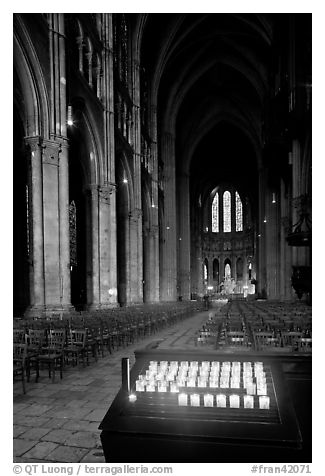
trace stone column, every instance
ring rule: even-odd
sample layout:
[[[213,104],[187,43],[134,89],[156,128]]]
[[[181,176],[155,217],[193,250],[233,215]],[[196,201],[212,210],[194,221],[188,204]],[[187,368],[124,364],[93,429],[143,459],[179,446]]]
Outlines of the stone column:
[[[117,302],[117,293],[116,280],[113,284],[111,273],[111,256],[110,252],[111,246],[110,240],[112,233],[110,229],[111,225],[110,216],[111,218],[110,196],[112,192],[112,188],[107,186],[101,185],[98,190],[99,202],[98,215],[99,219],[99,223],[98,227],[99,231],[99,250],[98,254],[100,259],[99,264],[99,291],[100,307],[102,308],[115,306]]]
[[[151,253],[150,260],[152,273],[150,287],[150,300],[154,302],[159,302],[160,275],[159,268],[160,270],[159,253],[159,230],[158,209],[159,205],[158,194],[158,163],[157,140],[157,113],[156,106],[152,105],[150,109],[151,118],[150,123],[150,132],[152,140],[150,146],[152,169],[152,198],[154,206],[151,211],[151,239],[152,243],[151,248],[152,252]]]
[[[267,284],[267,292],[268,298],[273,299],[277,298],[279,294],[279,263],[278,242],[277,204],[272,204],[272,191],[265,189],[265,214],[266,222],[264,228],[266,237],[266,262]]]
[[[266,235],[264,219],[265,215],[265,206],[264,202],[265,198],[265,179],[263,169],[259,169],[259,201],[258,218],[257,241],[257,264],[256,269],[257,277],[256,275],[257,283],[257,290],[260,294],[264,288],[265,292],[266,292],[267,281],[266,278],[266,262],[265,258],[267,239]]]
[[[96,184],[88,185],[86,192],[89,206],[88,208],[90,212],[89,227],[90,227],[89,234],[91,237],[91,267],[90,271],[91,275],[89,286],[87,286],[88,300],[91,309],[96,309],[100,308],[100,281],[99,238],[99,196],[98,187]]]
[[[30,278],[30,300],[32,308],[43,310],[45,302],[44,281],[44,246],[43,223],[43,198],[42,175],[42,139],[39,137],[29,137],[25,139],[30,150],[31,160],[31,189],[30,193],[31,197],[31,222],[32,228],[30,236],[31,240],[32,263]]]
[[[293,298],[293,289],[291,285],[291,272],[292,268],[291,255],[291,250],[286,240],[286,238],[289,232],[289,218],[288,216],[289,212],[288,201],[285,195],[285,185],[283,180],[281,180],[280,198],[280,214],[281,218],[280,237],[280,296],[281,300],[285,300]]]
[[[70,307],[71,297],[70,272],[70,245],[69,222],[69,178],[68,153],[67,142],[62,142],[59,153],[59,243],[60,265],[61,304],[63,308]]]
[[[161,301],[175,301],[177,297],[177,256],[176,252],[177,248],[176,210],[176,193],[175,170],[175,137],[170,133],[165,132],[162,137],[162,154],[165,165],[164,170],[164,204],[165,206],[163,242],[162,247],[161,292]]]
[[[127,238],[128,260],[128,267],[129,271],[128,276],[128,302],[135,303],[143,302],[143,280],[142,257],[142,211],[138,209],[135,209],[129,213],[129,224],[128,226],[129,234]],[[139,231],[140,225],[141,227],[141,231]]]
[[[191,237],[190,228],[190,219],[189,190],[189,177],[187,173],[182,173],[179,178],[179,183],[178,181],[179,189],[178,197],[179,203],[178,212],[179,248],[178,246],[179,254],[178,262],[179,264],[179,291],[184,300],[190,300],[190,235]],[[211,278],[209,281],[212,282]]]

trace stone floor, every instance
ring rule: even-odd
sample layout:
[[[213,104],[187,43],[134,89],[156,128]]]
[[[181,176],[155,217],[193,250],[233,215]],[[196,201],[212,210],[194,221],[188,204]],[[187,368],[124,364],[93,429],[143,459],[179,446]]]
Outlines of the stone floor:
[[[105,462],[101,445],[98,427],[121,385],[121,357],[129,357],[131,367],[134,362],[134,350],[148,346],[152,341],[159,340],[166,347],[188,348],[193,347],[195,333],[207,319],[209,313],[205,311],[163,330],[136,343],[100,358],[97,363],[93,361],[85,368],[81,365],[77,367],[66,367],[62,381],[58,377],[53,384],[48,378],[46,370],[42,371],[38,383],[35,383],[33,377],[26,385],[26,395],[22,391],[22,385],[20,381],[15,382],[13,386],[14,395],[13,400],[13,442],[14,462],[29,463],[33,462],[44,463],[54,462],[75,463],[101,463]]]

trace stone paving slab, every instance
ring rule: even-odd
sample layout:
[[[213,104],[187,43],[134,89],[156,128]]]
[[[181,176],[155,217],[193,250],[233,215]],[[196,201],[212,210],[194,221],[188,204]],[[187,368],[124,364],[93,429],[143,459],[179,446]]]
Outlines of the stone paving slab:
[[[21,456],[24,454],[38,443],[38,441],[37,440],[33,441],[21,439],[19,438],[15,438],[13,442],[13,447],[14,455],[17,456]]]
[[[21,433],[20,438],[30,440],[39,440],[45,435],[51,431],[51,429],[49,428],[30,428],[22,434]]]
[[[71,436],[71,431],[64,429],[60,428],[58,429],[50,430],[46,435],[39,439],[43,440],[41,441],[46,441],[55,443],[64,444]]]
[[[13,427],[13,436],[14,438],[18,438],[19,436],[31,428],[27,426],[15,425]]]
[[[73,463],[80,462],[85,455],[89,453],[89,449],[66,446],[59,446],[54,449],[51,453],[47,455],[47,461],[58,462],[66,462]]]
[[[97,421],[91,421],[81,420],[77,419],[79,420],[67,420],[63,426],[63,429],[71,430],[76,431],[89,431],[93,432],[98,430],[99,425]]]

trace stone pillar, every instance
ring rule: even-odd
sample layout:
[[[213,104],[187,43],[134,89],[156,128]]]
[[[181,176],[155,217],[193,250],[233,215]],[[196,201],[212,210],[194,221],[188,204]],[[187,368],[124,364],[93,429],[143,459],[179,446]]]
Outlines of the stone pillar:
[[[257,265],[256,269],[257,275],[256,277],[257,281],[257,292],[260,293],[264,290],[266,292],[267,283],[266,276],[266,261],[265,257],[267,241],[264,219],[265,217],[265,206],[264,202],[265,198],[265,179],[263,169],[259,169],[259,191],[258,189],[259,196],[258,222],[257,239]]]
[[[177,256],[176,252],[177,248],[176,212],[176,194],[175,171],[175,137],[170,133],[165,132],[162,137],[162,154],[165,165],[164,168],[164,201],[165,209],[163,229],[161,283],[161,301],[175,301],[177,297]]]
[[[150,146],[152,167],[152,198],[154,206],[151,211],[151,252],[150,257],[151,269],[150,300],[153,302],[158,302],[159,300],[160,276],[159,247],[159,232],[158,209],[159,205],[158,194],[158,163],[157,140],[157,111],[155,106],[151,106],[150,111],[151,116],[150,125],[151,142]]]
[[[138,303],[143,301],[143,280],[142,257],[142,243],[142,210],[136,209],[129,213],[129,223],[128,227],[129,233],[127,239],[128,267],[129,270],[127,278],[128,290],[127,292],[128,302],[133,303]],[[141,231],[139,232],[140,225],[141,227]]]
[[[103,308],[115,306],[117,302],[117,292],[116,281],[112,282],[111,257],[111,237],[115,235],[110,231],[111,223],[110,219],[111,217],[110,195],[112,194],[112,187],[101,185],[98,190],[99,198],[99,210],[98,208],[99,223],[98,227],[99,231],[99,289],[100,307]],[[115,273],[113,269],[113,276]]]
[[[191,235],[190,230],[190,219],[189,190],[189,177],[187,173],[182,173],[179,178],[178,186],[179,185],[178,201],[179,205],[178,210],[178,223],[179,237],[178,235],[179,244],[178,248],[179,252],[179,256],[178,260],[179,266],[179,292],[183,299],[188,300],[190,299],[190,239]],[[212,283],[212,278],[208,280]]]
[[[61,172],[61,164],[60,160],[61,146],[57,141],[43,141],[43,191],[44,257],[45,283],[45,299],[46,309],[50,312],[65,306],[69,304],[68,297],[70,294],[70,275],[67,268],[70,262],[69,249],[68,193],[68,191],[63,188],[67,186],[66,168],[67,162],[63,157]],[[59,182],[62,178],[62,184]]]
[[[70,245],[69,222],[69,178],[68,155],[68,149],[65,141],[61,146],[59,156],[59,226],[59,243],[60,267],[61,305],[65,308],[70,307],[71,297],[70,274]]]
[[[89,234],[91,237],[91,249],[90,270],[87,269],[87,275],[89,271],[91,278],[87,287],[87,301],[90,305],[91,310],[100,308],[100,271],[99,262],[100,264],[99,255],[99,197],[98,186],[94,184],[95,185],[89,185],[86,191],[87,195],[88,208],[90,217],[89,218]]]
[[[157,257],[159,252],[159,230],[157,225],[152,225],[150,231],[150,285],[149,298],[150,302],[159,302],[159,269]]]
[[[32,229],[30,234],[31,240],[31,254],[30,293],[30,297],[31,307],[35,309],[39,308],[42,312],[45,302],[44,279],[44,247],[43,224],[43,197],[42,174],[42,141],[40,137],[30,137],[25,139],[28,146],[29,146],[31,158],[31,189],[30,193],[31,197],[31,223]]]
[[[266,222],[264,227],[266,238],[266,255],[265,253],[266,261],[267,285],[267,294],[268,298],[273,299],[277,298],[279,295],[279,257],[278,242],[279,244],[278,235],[278,224],[277,203],[272,203],[272,191],[265,189],[265,214]]]
[[[285,195],[285,185],[283,180],[281,180],[280,197],[279,195],[280,205],[281,226],[280,229],[280,299],[285,300],[292,299],[293,295],[293,289],[291,285],[291,273],[292,269],[291,254],[291,250],[286,240],[286,238],[289,232],[289,219],[288,215],[289,213],[288,200]]]
[[[45,314],[60,313],[72,310],[70,299],[70,255],[69,222],[68,175],[68,158],[66,142],[43,140],[35,138],[25,138],[31,149],[31,185],[32,247],[33,272],[31,274],[31,308],[27,311],[27,315],[37,315],[41,316]]]

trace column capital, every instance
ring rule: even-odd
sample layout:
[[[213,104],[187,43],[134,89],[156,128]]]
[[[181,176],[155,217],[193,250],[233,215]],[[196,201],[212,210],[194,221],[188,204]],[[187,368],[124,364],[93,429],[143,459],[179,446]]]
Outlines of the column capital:
[[[141,209],[135,209],[129,212],[129,219],[132,221],[136,222],[142,217],[142,213],[143,214]]]
[[[116,185],[112,183],[109,183],[105,185],[99,185],[98,188],[99,200],[103,203],[109,203],[109,198],[112,193],[115,192],[116,186]]]
[[[57,166],[59,165],[59,158],[60,154],[62,151],[62,146],[61,142],[47,140],[43,140],[42,146],[43,148],[43,164],[47,164]]]

